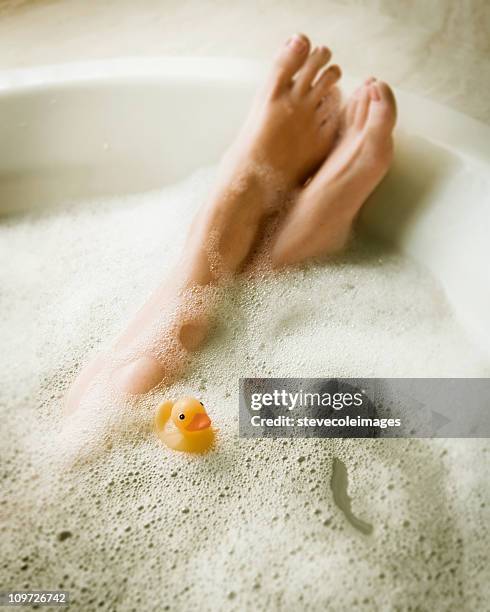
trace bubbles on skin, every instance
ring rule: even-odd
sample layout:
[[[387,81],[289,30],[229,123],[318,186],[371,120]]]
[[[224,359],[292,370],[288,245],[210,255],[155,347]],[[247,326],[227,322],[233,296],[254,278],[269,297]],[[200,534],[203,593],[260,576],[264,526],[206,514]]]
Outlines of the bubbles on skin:
[[[360,243],[345,257],[279,274],[257,271],[204,299],[216,299],[215,327],[203,350],[195,353],[186,377],[165,390],[162,386],[139,398],[126,399],[102,372],[77,413],[61,424],[61,401],[74,376],[93,354],[108,349],[131,315],[174,266],[185,237],[185,228],[212,181],[213,171],[204,170],[180,184],[158,192],[99,201],[9,221],[0,227],[1,336],[7,345],[0,373],[2,479],[2,549],[8,562],[1,564],[1,582],[21,588],[64,588],[71,591],[79,610],[193,609],[204,606],[230,610],[325,609],[326,600],[337,609],[484,609],[486,551],[488,547],[489,493],[484,471],[490,448],[486,440],[242,440],[237,437],[237,378],[243,376],[488,376],[488,362],[468,343],[453,319],[440,289],[424,271],[394,254]],[[151,432],[154,409],[164,398],[185,396],[191,392],[202,401],[219,431],[218,450],[202,458],[168,452]],[[368,537],[354,529],[333,502],[330,485],[334,457],[347,465],[352,512],[374,526]],[[146,349],[156,330],[147,330],[123,358],[129,360]],[[163,330],[175,304],[163,314],[155,329]],[[427,589],[414,587],[422,570]]]

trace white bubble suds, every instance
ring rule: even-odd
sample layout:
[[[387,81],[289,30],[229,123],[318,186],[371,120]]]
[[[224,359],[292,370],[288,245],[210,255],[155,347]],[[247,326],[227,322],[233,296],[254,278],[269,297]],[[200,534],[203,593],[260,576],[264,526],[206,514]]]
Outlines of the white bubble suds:
[[[63,426],[62,400],[83,364],[110,346],[127,321],[175,265],[190,221],[212,181],[214,170],[203,170],[181,183],[156,192],[99,200],[4,221],[0,227],[0,331],[3,351],[0,384],[2,491],[1,510],[2,586],[14,589],[67,589],[75,610],[483,610],[489,598],[486,574],[489,518],[488,447],[487,440],[339,440],[335,439],[251,440],[238,438],[238,377],[317,377],[420,377],[489,376],[489,361],[464,335],[437,283],[423,268],[385,248],[360,241],[346,254],[321,265],[242,279],[227,287],[214,318],[213,334],[194,358],[186,376],[166,390],[162,387],[131,401],[103,384]],[[200,458],[164,449],[152,429],[153,414],[161,400],[191,394],[203,401],[217,431],[217,449]],[[335,460],[345,466],[352,514],[369,527],[359,531],[335,503],[331,485]]]

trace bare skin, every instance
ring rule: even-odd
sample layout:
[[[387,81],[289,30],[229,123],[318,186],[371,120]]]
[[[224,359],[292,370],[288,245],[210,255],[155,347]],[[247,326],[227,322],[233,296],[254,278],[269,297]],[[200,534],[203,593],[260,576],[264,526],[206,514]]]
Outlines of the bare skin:
[[[396,119],[396,107],[393,93],[385,83],[370,78],[352,95],[339,120],[339,95],[334,85],[341,75],[338,66],[327,66],[331,53],[323,46],[310,53],[309,39],[299,34],[291,38],[277,56],[269,79],[257,98],[238,138],[222,162],[216,188],[193,222],[178,270],[156,290],[115,344],[113,355],[98,355],[80,374],[68,396],[67,412],[76,409],[88,389],[102,372],[108,373],[110,381],[121,391],[130,394],[146,393],[163,381],[169,383],[180,374],[191,353],[198,348],[206,336],[215,295],[214,288],[221,286],[240,269],[260,234],[260,227],[271,212],[278,211],[281,222],[275,230],[270,247],[270,258],[274,267],[298,264],[310,258],[324,256],[342,249],[347,242],[355,219],[364,202],[386,174],[393,156],[392,132]],[[170,316],[161,324],[161,312],[170,305]],[[293,203],[281,212],[289,194],[294,194]]]
[[[237,140],[222,162],[216,188],[192,224],[183,258],[177,272],[157,289],[117,341],[112,355],[100,355],[87,365],[75,382],[67,398],[66,413],[78,407],[89,387],[101,372],[109,371],[111,381],[119,390],[131,394],[144,394],[163,381],[170,382],[180,373],[189,356],[201,343],[207,333],[214,286],[222,284],[238,271],[254,243],[262,220],[283,201],[289,192],[300,189],[306,180],[316,171],[333,147],[338,128],[339,94],[334,86],[340,77],[340,69],[335,65],[327,67],[331,54],[325,46],[310,51],[310,42],[304,35],[294,35],[280,51],[266,85],[257,97],[250,114]],[[163,326],[159,325],[162,310],[173,303],[171,315]]]
[[[387,84],[370,77],[351,97],[345,109],[341,135],[335,148],[309,183],[304,188],[281,225],[273,243],[271,256],[274,266],[281,266],[300,263],[310,258],[328,255],[341,250],[347,242],[355,219],[363,204],[385,175],[391,163],[393,155],[393,144],[392,133],[396,119],[396,107],[394,95]]]

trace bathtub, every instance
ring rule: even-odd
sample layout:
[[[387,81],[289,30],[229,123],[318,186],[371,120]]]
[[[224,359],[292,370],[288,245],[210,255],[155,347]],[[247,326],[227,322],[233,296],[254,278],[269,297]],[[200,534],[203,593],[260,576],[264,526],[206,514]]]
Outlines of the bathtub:
[[[0,76],[0,216],[16,215],[45,205],[97,195],[110,195],[154,189],[184,177],[197,167],[216,162],[232,139],[246,111],[264,67],[249,61],[217,59],[176,58],[148,60],[120,60],[2,72]],[[488,183],[490,164],[490,127],[440,105],[398,90],[399,114],[396,161],[389,175],[364,208],[360,221],[361,229],[389,242],[428,267],[438,279],[461,322],[480,345],[490,353],[490,191]],[[353,80],[344,79],[346,91],[353,87]]]

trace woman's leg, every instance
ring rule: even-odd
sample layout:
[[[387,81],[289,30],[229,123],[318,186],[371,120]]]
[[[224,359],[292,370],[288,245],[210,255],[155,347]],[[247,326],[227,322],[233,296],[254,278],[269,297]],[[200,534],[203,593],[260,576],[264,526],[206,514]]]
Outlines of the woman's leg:
[[[219,291],[240,267],[253,245],[261,221],[284,202],[290,192],[300,188],[311,174],[317,169],[333,147],[338,125],[340,99],[334,85],[341,75],[338,66],[327,67],[331,54],[325,46],[310,51],[310,42],[304,35],[294,35],[278,53],[266,84],[255,100],[249,116],[236,141],[221,163],[216,188],[194,221],[187,240],[183,258],[171,278],[162,283],[117,341],[112,354],[98,356],[79,376],[68,396],[67,411],[76,409],[88,388],[102,369],[110,370],[110,380],[120,390],[129,393],[145,393],[164,380],[170,382],[180,373],[191,352],[198,347],[206,335],[214,301],[219,298]]]

